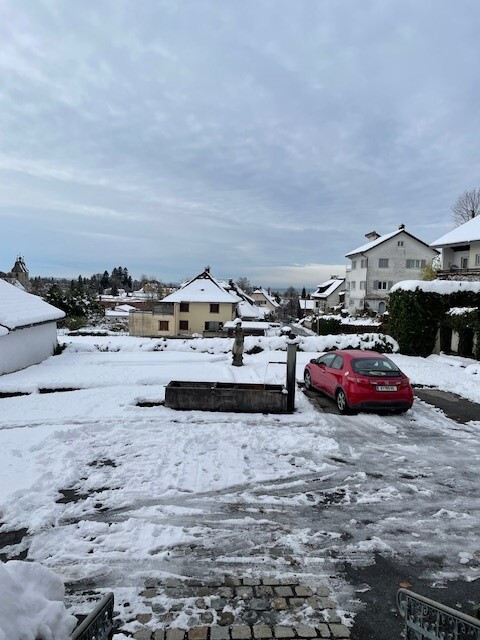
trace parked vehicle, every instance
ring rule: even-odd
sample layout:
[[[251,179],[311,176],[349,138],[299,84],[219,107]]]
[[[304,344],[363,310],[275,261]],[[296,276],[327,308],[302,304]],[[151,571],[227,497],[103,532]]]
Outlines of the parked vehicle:
[[[384,410],[400,413],[406,412],[413,404],[413,391],[408,378],[397,366],[394,362],[384,355],[373,351],[349,350],[339,350],[330,352],[310,361],[306,366],[304,373],[305,387],[310,388],[315,388],[334,399],[340,412],[347,413],[353,410]]]

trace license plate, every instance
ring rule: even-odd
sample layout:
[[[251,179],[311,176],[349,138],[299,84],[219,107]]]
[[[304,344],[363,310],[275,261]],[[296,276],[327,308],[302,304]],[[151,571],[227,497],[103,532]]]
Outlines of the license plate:
[[[397,391],[397,386],[387,386],[383,385],[381,386],[377,386],[376,389],[378,391],[388,391],[392,392],[393,391]]]

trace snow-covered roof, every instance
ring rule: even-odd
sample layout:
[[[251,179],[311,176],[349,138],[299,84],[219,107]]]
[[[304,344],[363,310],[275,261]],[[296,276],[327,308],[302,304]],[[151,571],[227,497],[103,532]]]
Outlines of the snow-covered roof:
[[[242,318],[255,318],[262,319],[269,313],[268,309],[260,307],[250,303],[246,300],[243,300],[238,303],[237,308],[238,315]]]
[[[280,306],[278,302],[263,288],[258,288],[252,293],[257,294],[262,294],[265,298],[271,304],[275,307],[276,307]]]
[[[398,229],[393,232],[383,235],[378,238],[363,245],[353,250],[346,254],[346,257],[356,254],[365,252],[375,247],[389,239],[394,237],[399,234],[405,231],[404,229]]]
[[[420,290],[426,292],[443,294],[445,295],[462,291],[467,291],[476,293],[480,293],[480,282],[468,281],[440,280],[425,281],[419,280],[407,280],[396,283],[391,289],[390,292],[401,290],[406,291],[411,291]]]
[[[50,321],[58,320],[65,317],[65,313],[59,309],[47,303],[40,297],[26,292],[0,279],[0,324],[8,330],[12,330],[18,328]]]
[[[403,228],[400,228],[392,232],[384,235],[383,235],[378,238],[363,245],[346,254],[346,257],[349,257],[353,255],[364,253],[379,245],[388,240],[400,234],[404,233],[408,235],[422,244],[429,248],[429,245],[407,231]]]
[[[123,305],[118,305],[113,309],[116,311],[122,311],[126,312],[135,311],[136,309],[137,308],[133,306],[128,304],[121,304]]]
[[[480,241],[480,216],[476,216],[476,217],[466,222],[432,242],[430,246],[435,247],[440,247],[448,245],[463,244],[475,241]]]
[[[345,281],[344,279],[331,279],[318,285],[316,292],[311,296],[314,298],[319,298],[323,299],[326,298],[337,290]]]
[[[279,327],[280,325],[279,323],[275,323],[258,321],[243,321],[242,319],[241,324],[242,328],[247,329],[256,329],[260,330],[267,329],[275,327]],[[237,323],[235,320],[233,321],[229,321],[224,323],[223,328],[226,329],[235,328]]]
[[[222,284],[214,278],[207,270],[185,283],[175,292],[163,298],[162,302],[194,302],[217,303],[237,303],[242,299],[237,295],[226,291]]]

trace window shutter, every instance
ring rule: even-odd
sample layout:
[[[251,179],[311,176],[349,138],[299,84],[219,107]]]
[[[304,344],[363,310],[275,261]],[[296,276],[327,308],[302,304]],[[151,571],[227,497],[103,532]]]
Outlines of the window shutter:
[[[373,282],[373,287],[374,289],[378,289],[379,288],[378,286],[378,282],[379,281],[375,280]]]
[[[393,286],[393,281],[388,281],[388,289],[390,290]]]

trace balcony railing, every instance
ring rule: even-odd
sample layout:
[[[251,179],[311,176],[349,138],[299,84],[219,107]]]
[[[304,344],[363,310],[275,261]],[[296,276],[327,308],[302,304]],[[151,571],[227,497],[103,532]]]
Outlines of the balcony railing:
[[[397,594],[397,602],[399,611],[405,622],[405,640],[480,640],[480,620],[405,589],[400,589]]]
[[[480,265],[479,267],[467,268],[459,268],[438,270],[435,276],[439,279],[448,280],[468,280],[475,281],[480,280]]]

